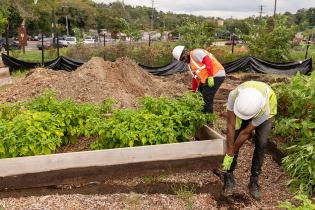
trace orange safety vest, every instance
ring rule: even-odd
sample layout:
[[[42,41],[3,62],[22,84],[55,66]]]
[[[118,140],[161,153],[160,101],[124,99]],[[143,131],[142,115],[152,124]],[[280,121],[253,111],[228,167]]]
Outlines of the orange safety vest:
[[[190,67],[198,82],[199,83],[206,83],[206,80],[209,76],[206,67],[206,65],[201,62],[196,61],[193,57],[192,55],[193,55],[194,50],[192,51],[190,51]],[[214,78],[220,70],[224,70],[224,68],[220,63],[212,54],[205,50],[202,50],[209,56],[212,61],[213,75]]]

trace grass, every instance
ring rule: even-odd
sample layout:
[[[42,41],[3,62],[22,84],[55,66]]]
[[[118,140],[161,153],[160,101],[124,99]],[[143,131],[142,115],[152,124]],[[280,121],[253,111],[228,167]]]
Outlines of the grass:
[[[13,50],[15,51],[11,51],[10,56],[11,56],[20,60],[30,62],[41,62],[42,57],[42,53],[40,50],[36,50],[26,51],[24,55],[20,50]],[[53,60],[57,58],[57,50],[55,49],[51,49],[53,50],[45,50],[44,53],[44,61],[48,61]],[[66,48],[61,48],[60,51],[60,55],[67,55],[68,49]]]
[[[290,51],[291,55],[291,57],[295,60],[303,60],[305,59],[306,49],[306,45],[302,45],[304,46],[300,46],[296,47]],[[315,59],[315,45],[311,45],[308,52],[308,57],[313,57],[311,58]]]
[[[160,175],[156,176],[144,176],[143,179],[146,183],[154,183],[161,182],[167,177],[164,175]]]
[[[185,185],[181,185],[179,186],[172,186],[171,188],[178,198],[183,200],[186,204],[186,208],[189,209],[193,209],[193,198],[195,193],[195,189],[192,187],[190,187]]]

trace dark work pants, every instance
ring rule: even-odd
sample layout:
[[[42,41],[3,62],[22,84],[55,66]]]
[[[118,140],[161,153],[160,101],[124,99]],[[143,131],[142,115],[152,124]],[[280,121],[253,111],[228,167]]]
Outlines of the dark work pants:
[[[213,113],[213,103],[216,92],[217,92],[221,85],[224,81],[225,77],[214,77],[214,85],[213,87],[209,87],[206,82],[206,84],[201,84],[199,85],[198,90],[202,93],[203,97],[205,103],[204,112],[209,113]]]
[[[268,142],[268,137],[272,128],[274,122],[274,118],[271,118],[266,121],[257,127],[255,129],[255,135],[253,136],[254,144],[255,142],[255,147],[252,159],[251,173],[251,177],[255,179],[257,179],[260,174],[264,159],[266,147]],[[234,159],[232,163],[231,168],[228,172],[231,173],[235,170],[237,164],[237,160],[239,152],[237,152],[234,157]],[[250,121],[250,120],[246,121],[243,121],[242,124],[241,128],[235,132],[235,140],[236,140],[241,130],[243,130],[247,126]]]

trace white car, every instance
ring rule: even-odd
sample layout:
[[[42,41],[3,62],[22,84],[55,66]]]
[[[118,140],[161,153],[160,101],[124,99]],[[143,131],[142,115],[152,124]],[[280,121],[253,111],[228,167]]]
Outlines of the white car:
[[[68,43],[64,37],[63,39],[59,39],[59,43],[58,41],[60,47],[68,47],[69,44]]]
[[[77,42],[76,37],[66,37],[65,42],[69,45],[75,45]]]
[[[95,39],[94,39],[91,37],[87,36],[86,38],[85,36],[83,43],[86,44],[94,44],[95,43]]]

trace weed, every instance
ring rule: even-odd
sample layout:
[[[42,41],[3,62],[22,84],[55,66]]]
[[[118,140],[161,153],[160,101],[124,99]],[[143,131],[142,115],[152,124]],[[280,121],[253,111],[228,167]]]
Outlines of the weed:
[[[195,194],[196,189],[194,187],[185,185],[181,185],[177,186],[173,185],[174,186],[171,186],[172,191],[175,193],[178,198],[183,200],[186,204],[186,208],[188,209],[192,209],[193,207],[193,198]]]
[[[144,176],[143,179],[145,182],[150,183],[156,183],[161,182],[167,177],[164,175],[159,175],[157,176]]]
[[[299,201],[297,205],[295,201],[294,205],[292,202],[288,201],[286,201],[277,206],[279,207],[277,208],[281,208],[291,210],[315,210],[315,204],[312,203],[312,201],[315,202],[315,201],[313,198],[312,200],[307,197],[306,195],[300,195],[302,194],[294,196],[295,200]]]

